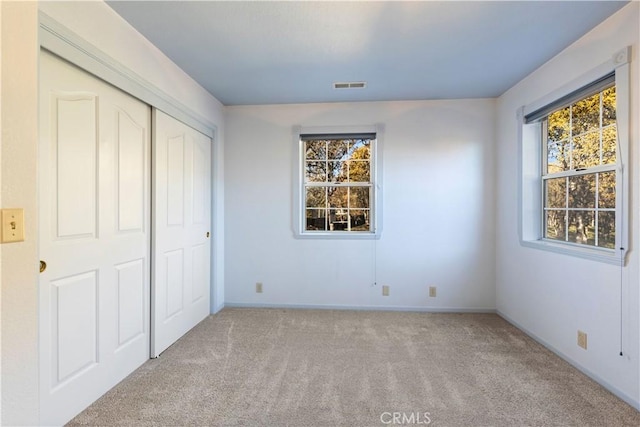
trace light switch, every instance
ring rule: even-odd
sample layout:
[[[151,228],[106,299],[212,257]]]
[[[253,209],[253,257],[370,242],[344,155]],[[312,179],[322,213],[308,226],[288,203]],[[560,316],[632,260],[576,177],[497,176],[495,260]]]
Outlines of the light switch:
[[[1,209],[2,233],[2,238],[1,242],[4,243],[19,242],[24,241],[24,210],[20,207],[15,209]]]

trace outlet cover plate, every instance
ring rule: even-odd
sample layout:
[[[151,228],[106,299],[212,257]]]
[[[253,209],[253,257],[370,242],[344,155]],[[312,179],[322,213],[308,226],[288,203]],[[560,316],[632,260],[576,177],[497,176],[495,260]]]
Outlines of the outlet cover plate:
[[[587,348],[587,335],[585,332],[578,330],[577,337],[577,342],[578,346],[586,350]]]

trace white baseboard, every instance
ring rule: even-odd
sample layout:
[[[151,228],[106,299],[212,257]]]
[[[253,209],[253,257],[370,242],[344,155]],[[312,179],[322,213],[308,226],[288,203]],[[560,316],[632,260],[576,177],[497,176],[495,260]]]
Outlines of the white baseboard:
[[[225,304],[221,304],[219,305],[215,305],[212,309],[211,313],[209,314],[215,314],[222,310],[225,306]]]
[[[366,306],[323,304],[284,304],[262,303],[253,303],[225,302],[223,307],[234,308],[272,308],[295,309],[315,309],[338,310],[376,311],[396,311],[411,312],[456,313],[496,313],[496,310],[492,308],[468,308],[436,307],[406,306]]]
[[[522,331],[530,337],[548,349],[574,367],[601,385],[613,394],[621,399],[640,412],[640,402],[622,391],[618,388],[614,386],[604,379],[578,363],[549,343],[548,342],[521,325],[507,315],[496,309],[496,314],[497,314],[508,322]]]

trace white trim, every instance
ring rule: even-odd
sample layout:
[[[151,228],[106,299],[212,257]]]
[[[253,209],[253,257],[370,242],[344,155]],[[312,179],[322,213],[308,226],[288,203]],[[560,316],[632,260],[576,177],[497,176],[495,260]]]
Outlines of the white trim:
[[[159,88],[147,81],[142,77],[100,50],[43,12],[39,10],[39,36],[40,46],[45,49],[83,69],[93,75],[113,85],[146,103],[168,114],[211,138],[215,136],[215,130],[217,126]]]
[[[616,265],[622,265],[624,258],[617,251],[595,247],[585,247],[580,245],[568,243],[558,243],[546,240],[521,240],[520,244],[525,247],[543,250],[566,255]]]
[[[377,125],[343,126],[304,126],[297,125],[292,128],[293,152],[294,152],[292,170],[292,231],[295,239],[338,240],[369,240],[380,239],[382,231],[382,182],[383,134],[384,126],[378,123]],[[370,205],[370,209],[373,232],[341,232],[337,231],[327,232],[305,232],[302,213],[302,196],[304,192],[304,179],[303,174],[304,154],[301,148],[301,134],[344,134],[348,133],[376,133],[376,138],[373,148],[372,157],[373,161],[372,165],[373,199]]]
[[[630,57],[630,46],[616,52],[610,60],[588,71],[581,76],[529,105],[521,107],[517,112],[518,130],[518,233],[521,246],[544,250],[616,265],[624,265],[628,251],[629,229],[628,225],[629,211],[629,179],[626,164],[629,160],[630,96],[629,63]],[[607,169],[615,169],[618,181],[616,187],[616,239],[615,250],[557,242],[542,239],[542,213],[543,209],[542,198],[542,152],[541,123],[525,124],[524,117],[529,113],[537,110],[568,94],[573,92],[608,74],[615,70],[616,98],[616,110],[618,121],[618,164],[592,168],[581,173],[592,173]]]
[[[334,310],[374,311],[389,311],[412,312],[437,313],[485,313],[496,314],[496,310],[492,308],[466,308],[444,307],[397,306],[358,306],[346,305],[324,304],[286,304],[264,303],[253,303],[225,302],[224,308],[269,308],[292,309],[311,309]]]
[[[533,102],[523,107],[523,117],[548,105],[560,98],[569,94],[616,70],[621,66],[629,63],[631,56],[630,51],[631,47],[625,47],[612,55],[611,59],[588,71],[577,78],[561,86],[557,89]]]
[[[225,308],[225,304],[221,304],[219,305],[215,305],[212,311],[211,310],[211,314],[216,314],[221,311],[221,310]]]
[[[504,313],[497,309],[495,313],[506,321],[523,332],[535,341],[543,346],[568,363],[581,372],[595,381],[616,396],[640,412],[640,402],[613,385],[598,375],[581,365],[539,336],[523,326]]]

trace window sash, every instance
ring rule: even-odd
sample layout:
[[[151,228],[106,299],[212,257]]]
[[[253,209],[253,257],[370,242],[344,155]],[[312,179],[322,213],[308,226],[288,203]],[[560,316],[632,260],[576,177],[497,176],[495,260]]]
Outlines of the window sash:
[[[618,182],[621,178],[616,164],[609,164],[607,165],[601,165],[583,170],[575,170],[565,171],[553,174],[542,175],[540,182],[540,189],[542,205],[540,227],[541,225],[541,240],[554,243],[574,245],[578,247],[586,247],[615,253],[615,248],[607,248],[599,245],[600,241],[599,222],[599,212],[613,212],[617,217],[618,209],[618,204],[620,199]],[[552,180],[562,178],[568,179],[587,175],[595,175],[594,203],[594,207],[569,207],[569,199],[571,192],[567,185],[564,192],[566,198],[564,207],[549,207],[546,192],[546,182]],[[594,233],[594,244],[592,245],[571,242],[569,239],[569,212],[592,212],[595,218]],[[600,188],[598,182],[598,177],[600,173],[605,173],[612,172],[616,173],[616,207],[612,208],[606,208],[600,207]],[[567,216],[565,219],[565,236],[563,240],[555,239],[547,237],[547,212],[564,212]],[[615,234],[618,233],[617,227],[618,221],[616,221]]]
[[[305,187],[371,187],[374,185],[370,182],[347,182],[349,183],[344,182],[322,181],[309,181],[304,184]]]
[[[595,91],[579,89],[572,93],[584,94],[581,98],[572,99],[570,103],[563,106],[559,106],[549,112],[537,122],[541,124],[542,161],[542,176],[554,176],[559,177],[567,174],[590,173],[589,171],[598,171],[602,168],[609,167],[615,168],[621,161],[620,157],[621,155],[619,147],[618,122],[617,117],[614,123],[602,127],[602,113],[603,105],[601,96],[600,103],[600,115],[598,131],[600,136],[599,156],[601,163],[603,158],[603,134],[606,129],[615,127],[617,136],[615,146],[616,162],[591,166],[584,168],[574,168],[572,149],[570,151],[570,170],[551,173],[548,172],[548,151],[549,145],[548,130],[548,116],[573,104],[615,86],[615,74],[611,74],[606,80],[606,84],[596,84],[606,78],[603,78],[597,81],[592,85],[586,85],[587,89],[599,88]],[[564,140],[554,142],[561,142],[566,141],[572,145],[573,140],[587,134],[594,132],[594,130],[585,132],[575,135],[572,132],[572,125],[570,120],[570,132]],[[568,95],[560,99],[570,97]],[[553,105],[557,103],[552,103],[548,105]]]
[[[300,148],[300,160],[301,186],[302,192],[298,209],[301,214],[300,218],[301,222],[300,227],[301,234],[316,235],[334,235],[338,234],[349,235],[376,235],[376,211],[377,207],[376,198],[376,177],[377,133],[355,133],[316,133],[300,134],[299,140]],[[308,181],[305,166],[308,161],[313,161],[306,158],[306,141],[337,141],[341,140],[367,140],[369,144],[369,158],[351,160],[330,159],[312,160],[320,162],[366,162],[369,166],[369,181]],[[306,200],[307,188],[321,188],[325,187],[352,188],[369,188],[369,208],[342,207],[348,216],[351,211],[364,211],[368,212],[369,225],[367,230],[351,230],[351,224],[349,223],[346,230],[329,230],[329,215],[332,211],[342,209],[330,207],[327,199],[325,207],[306,207]],[[327,214],[325,220],[326,230],[307,230],[307,210],[324,210]]]
[[[577,169],[573,164],[573,156],[569,150],[570,170],[548,173],[549,159],[548,117],[555,112],[567,108],[576,103],[600,93],[611,87],[615,87],[615,72],[607,75],[531,113],[524,118],[526,123],[539,123],[541,130],[540,138],[541,146],[540,192],[541,196],[540,224],[541,240],[551,242],[599,249],[605,251],[614,252],[615,248],[608,248],[600,246],[602,242],[599,229],[600,212],[612,212],[617,216],[620,198],[619,194],[621,177],[618,172],[621,155],[617,141],[615,146],[616,162],[611,164],[602,164]],[[571,178],[594,174],[595,184],[593,199],[594,207],[569,207],[569,199],[572,193],[568,185]],[[570,241],[570,212],[579,212],[592,213],[594,222],[593,231],[593,244],[578,243]],[[616,206],[612,208],[601,208],[598,179],[601,173],[612,172],[616,173]],[[563,207],[548,207],[547,181],[563,178],[567,181],[564,191],[566,200]],[[562,212],[564,216],[564,236],[561,240],[548,237],[548,212]],[[602,97],[600,97],[599,115],[600,115],[598,130],[600,136],[599,157],[601,163],[603,156],[602,133],[607,127],[618,126],[617,122],[606,126],[602,126]],[[572,116],[570,112],[569,121],[569,133],[564,140],[558,142],[566,141],[572,148],[574,139],[581,136],[572,134]],[[614,234],[618,235],[617,220]]]

